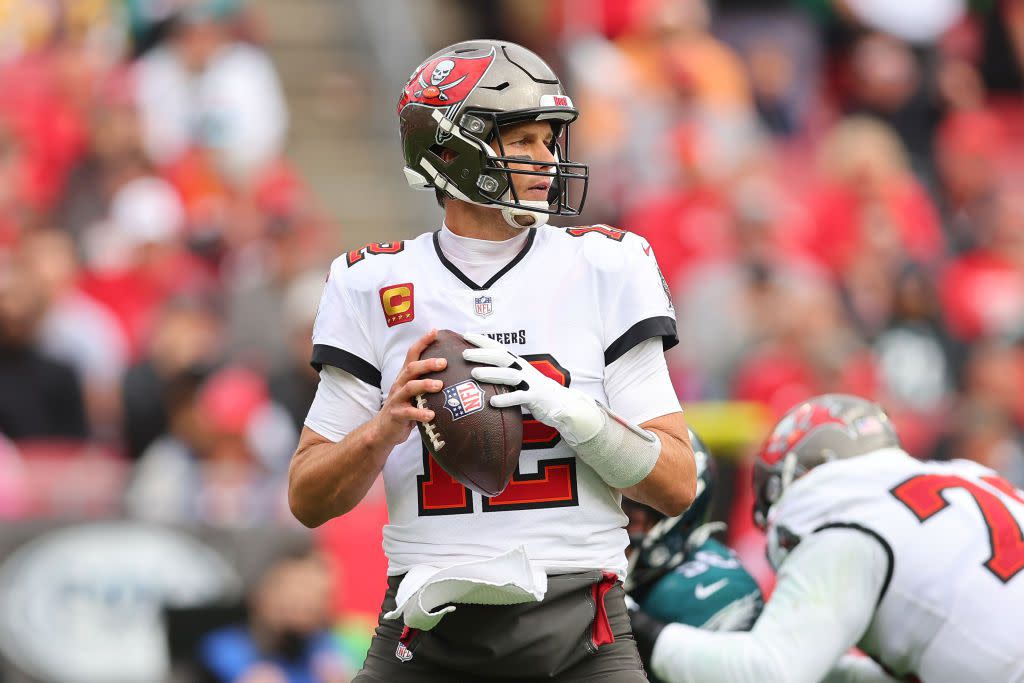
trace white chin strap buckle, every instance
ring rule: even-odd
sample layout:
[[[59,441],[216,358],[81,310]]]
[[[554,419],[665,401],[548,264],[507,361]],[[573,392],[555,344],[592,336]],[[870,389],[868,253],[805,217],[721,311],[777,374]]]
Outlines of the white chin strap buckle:
[[[523,229],[542,226],[547,223],[549,215],[545,213],[537,211],[532,211],[528,208],[510,207],[504,207],[501,211],[504,220],[512,227],[519,229]],[[518,203],[524,207],[547,208],[547,202],[534,200],[532,201],[522,201]]]

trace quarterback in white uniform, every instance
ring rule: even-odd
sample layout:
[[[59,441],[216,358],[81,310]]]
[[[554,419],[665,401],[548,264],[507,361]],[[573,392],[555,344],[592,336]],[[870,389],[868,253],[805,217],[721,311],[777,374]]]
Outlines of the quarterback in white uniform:
[[[877,405],[849,395],[825,395],[798,405],[779,422],[759,456],[755,472],[755,520],[767,527],[769,559],[779,572],[776,590],[751,632],[740,634],[707,633],[676,624],[662,626],[639,613],[633,624],[655,674],[667,682],[712,681],[716,682],[921,681],[928,683],[1021,683],[1024,671],[1024,494],[987,468],[970,461],[919,462],[901,449],[887,417]],[[877,662],[844,654],[855,645]]]
[[[382,472],[390,517],[383,538],[392,579],[385,603],[393,616],[435,574],[457,566],[461,578],[477,572],[488,585],[515,583],[514,577],[491,576],[514,551],[542,578],[531,599],[540,602],[557,591],[547,577],[596,571],[594,583],[612,577],[600,597],[625,575],[626,519],[620,508],[621,492],[674,516],[694,499],[695,469],[685,423],[668,375],[663,350],[677,342],[674,311],[650,245],[638,236],[602,225],[562,229],[545,225],[548,215],[576,215],[581,207],[570,204],[574,184],[586,184],[586,166],[567,161],[567,127],[578,115],[551,70],[535,55],[515,44],[472,40],[444,49],[419,66],[410,79],[399,105],[407,177],[416,188],[436,190],[446,213],[441,228],[407,241],[371,244],[343,255],[332,264],[315,324],[313,362],[322,378],[290,470],[289,502],[296,517],[311,527],[344,513],[357,504]],[[464,352],[478,380],[512,385],[518,390],[492,398],[493,405],[520,405],[526,415],[520,464],[505,492],[493,498],[483,497],[450,478],[428,455],[414,426],[434,416],[410,402],[416,394],[440,390],[440,382],[420,377],[443,366],[441,361],[417,359],[441,327],[458,331],[478,347]],[[460,606],[417,651],[406,632],[396,654],[400,666],[372,648],[362,680],[446,680],[445,666],[478,676],[475,662],[457,663],[444,648],[444,625],[470,612]],[[586,680],[590,674],[576,666],[577,655],[551,654],[558,662],[519,675],[562,676],[561,680]],[[619,638],[625,670],[642,677],[632,640]],[[518,647],[512,627],[494,649]],[[605,634],[590,641],[597,654],[615,635]],[[434,647],[438,665],[416,671]],[[623,598],[617,591],[615,609],[622,605],[622,630],[629,633]],[[392,636],[383,618],[375,642]],[[522,643],[537,640],[537,633],[523,634]],[[405,610],[405,625],[418,627]]]

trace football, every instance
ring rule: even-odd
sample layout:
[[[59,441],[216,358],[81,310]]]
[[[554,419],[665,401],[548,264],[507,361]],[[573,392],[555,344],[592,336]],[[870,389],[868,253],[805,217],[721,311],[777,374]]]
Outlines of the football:
[[[521,448],[523,419],[519,406],[498,409],[491,406],[488,400],[496,394],[511,391],[511,387],[480,382],[471,377],[471,369],[477,365],[463,360],[462,351],[473,346],[452,330],[439,330],[436,340],[424,350],[419,358],[443,358],[448,361],[445,370],[428,374],[424,378],[441,380],[444,386],[440,392],[421,394],[413,399],[419,408],[428,408],[436,414],[432,423],[417,423],[424,446],[438,464],[456,480],[472,490],[489,497],[496,496],[504,490],[517,467]]]

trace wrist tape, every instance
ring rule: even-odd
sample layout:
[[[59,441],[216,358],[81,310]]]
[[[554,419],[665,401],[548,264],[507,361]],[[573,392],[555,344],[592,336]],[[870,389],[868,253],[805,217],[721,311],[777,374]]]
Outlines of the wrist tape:
[[[567,437],[566,440],[584,462],[598,473],[605,482],[616,489],[628,488],[642,481],[653,470],[661,451],[661,443],[656,435],[630,423],[595,401],[601,412],[603,423],[594,436],[580,443],[575,443]]]

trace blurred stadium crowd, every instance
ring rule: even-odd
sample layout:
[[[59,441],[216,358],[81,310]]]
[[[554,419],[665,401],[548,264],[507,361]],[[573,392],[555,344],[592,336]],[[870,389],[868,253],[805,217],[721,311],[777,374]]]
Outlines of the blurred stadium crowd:
[[[469,34],[440,36],[430,49],[475,34],[518,41],[555,63],[582,115],[573,132],[574,157],[590,164],[592,185],[584,218],[636,231],[650,239],[674,294],[682,341],[669,362],[683,405],[703,400],[761,402],[774,417],[812,394],[839,390],[876,399],[892,414],[908,450],[919,457],[975,458],[1024,487],[1024,74],[1024,0],[557,0],[454,2],[434,3],[466,14]],[[283,157],[290,118],[279,76],[261,44],[271,30],[241,0],[0,0],[0,518],[111,517],[224,528],[298,527],[287,510],[284,485],[288,462],[318,378],[309,367],[310,331],[327,265],[339,247],[357,247],[318,205],[301,173]],[[316,537],[330,558],[367,557],[344,565],[347,576],[377,574],[372,590],[347,581],[358,599],[336,598],[334,618],[346,607],[373,612],[382,590],[379,528],[384,518],[379,493],[340,530]],[[745,533],[750,501],[737,493],[734,535]],[[427,214],[415,231],[436,230],[437,218]]]

